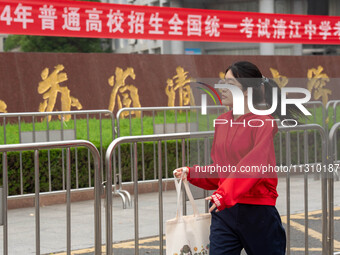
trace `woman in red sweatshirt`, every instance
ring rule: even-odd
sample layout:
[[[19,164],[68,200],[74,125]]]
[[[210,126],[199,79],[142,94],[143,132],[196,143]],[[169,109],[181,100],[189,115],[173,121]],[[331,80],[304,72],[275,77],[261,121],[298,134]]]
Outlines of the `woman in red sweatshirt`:
[[[242,61],[233,64],[226,69],[225,80],[227,84],[236,86],[243,91],[245,114],[237,116],[230,111],[219,116],[215,123],[215,131],[211,154],[213,164],[203,170],[199,165],[179,168],[174,171],[176,178],[185,177],[190,183],[207,190],[216,190],[212,196],[205,198],[211,202],[209,211],[212,215],[210,231],[210,255],[239,255],[244,248],[248,255],[278,255],[285,254],[286,246],[286,240],[285,231],[282,225],[280,216],[275,206],[278,195],[276,190],[277,184],[277,175],[273,170],[276,164],[273,140],[274,136],[278,130],[275,120],[271,115],[256,115],[250,112],[248,105],[248,96],[247,87],[253,87],[253,105],[264,103],[271,107],[273,100],[273,87],[278,89],[278,101],[277,110],[272,114],[280,119],[297,119],[300,115],[299,109],[292,105],[287,105],[287,112],[286,116],[281,116],[281,104],[280,89],[274,81],[264,77],[256,66],[250,62]],[[233,106],[233,99],[230,90],[221,90],[223,104],[227,106]],[[207,168],[215,171],[206,172]]]

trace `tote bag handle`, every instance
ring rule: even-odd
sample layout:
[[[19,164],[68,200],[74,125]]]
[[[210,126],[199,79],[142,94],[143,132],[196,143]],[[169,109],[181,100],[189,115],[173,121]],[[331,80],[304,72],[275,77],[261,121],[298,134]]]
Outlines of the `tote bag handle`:
[[[183,217],[183,213],[181,209],[181,194],[182,188],[181,190],[182,183],[183,183],[188,197],[192,207],[193,208],[194,216],[198,216],[199,214],[198,209],[194,201],[194,199],[189,187],[187,179],[182,180],[182,176],[179,181],[175,178],[174,180],[177,193],[177,210],[176,219],[179,219]]]

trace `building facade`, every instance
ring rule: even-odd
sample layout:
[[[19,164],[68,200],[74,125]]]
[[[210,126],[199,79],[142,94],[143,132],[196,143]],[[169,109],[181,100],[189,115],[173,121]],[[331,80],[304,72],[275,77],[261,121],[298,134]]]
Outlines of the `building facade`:
[[[332,45],[313,45],[291,44],[255,43],[225,43],[203,42],[175,41],[120,39],[113,39],[112,44],[113,52],[118,53],[179,54],[214,54],[237,55],[307,55],[328,54],[335,55],[340,54],[340,47]],[[190,8],[211,9],[219,10],[242,11],[270,13],[325,15],[340,16],[340,2],[337,0],[239,0],[103,0],[109,3],[142,5]]]
[[[340,54],[340,47],[335,45],[313,45],[291,44],[255,43],[225,43],[203,42],[177,41],[173,41],[130,39],[114,39],[110,42],[114,53],[164,54],[211,54],[240,55],[327,55],[336,55]],[[102,0],[102,2],[120,4],[127,4],[153,6],[208,9],[238,11],[260,12],[267,13],[299,14],[340,16],[340,0],[241,0]],[[4,45],[7,35],[0,34],[0,51],[4,51]]]

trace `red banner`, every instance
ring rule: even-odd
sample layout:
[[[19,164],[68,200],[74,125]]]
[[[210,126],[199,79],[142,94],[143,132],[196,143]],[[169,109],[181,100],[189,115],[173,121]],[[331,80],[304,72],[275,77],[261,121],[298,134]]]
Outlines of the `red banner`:
[[[211,10],[144,6],[134,5],[124,5],[76,1],[7,0],[0,2],[0,33],[7,34],[19,34],[53,36],[109,38],[124,38],[164,40],[199,41],[232,42],[263,42],[317,44],[340,44],[340,17],[330,16],[273,14]]]

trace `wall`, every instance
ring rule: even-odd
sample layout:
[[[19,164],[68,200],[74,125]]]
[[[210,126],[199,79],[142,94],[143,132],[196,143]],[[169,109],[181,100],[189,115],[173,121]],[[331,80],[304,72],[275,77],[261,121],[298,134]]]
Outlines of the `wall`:
[[[172,99],[175,105],[189,105],[185,99],[189,78],[216,78],[233,62],[239,60],[248,60],[259,66],[265,76],[270,77],[277,71],[276,75],[282,85],[292,77],[307,78],[308,69],[312,77],[318,78],[319,82],[312,86],[313,97],[319,93],[323,94],[320,99],[339,99],[340,92],[334,79],[329,82],[326,77],[339,77],[338,67],[340,63],[340,57],[334,56],[236,56],[214,55],[146,55],[124,54],[77,54],[43,53],[0,53],[0,110],[10,112],[23,112],[67,110],[82,109],[86,110],[99,109],[109,109],[115,112],[122,106],[168,106]],[[55,67],[62,65],[65,69],[56,71]],[[168,96],[165,91],[168,85]],[[307,82],[301,86],[307,87]],[[120,76],[125,74],[125,79]],[[289,82],[287,86],[293,86]]]

